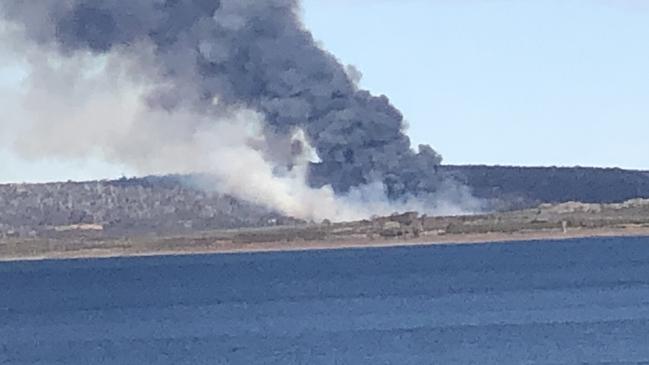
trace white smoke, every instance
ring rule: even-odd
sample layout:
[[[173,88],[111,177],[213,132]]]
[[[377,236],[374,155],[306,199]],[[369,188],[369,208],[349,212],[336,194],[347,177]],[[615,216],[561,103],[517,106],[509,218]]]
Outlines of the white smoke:
[[[35,159],[55,157],[71,159],[98,156],[104,160],[125,165],[140,174],[206,174],[210,176],[210,189],[271,208],[290,216],[319,221],[326,218],[335,221],[358,219],[410,210],[436,214],[460,214],[479,209],[479,204],[467,192],[451,184],[441,189],[434,206],[420,204],[417,199],[408,196],[397,202],[387,200],[384,186],[380,182],[354,188],[344,196],[336,195],[331,187],[311,188],[307,182],[308,163],[318,158],[302,130],[295,129],[292,138],[275,139],[263,130],[266,123],[262,114],[241,106],[219,106],[218,112],[204,113],[182,105],[169,110],[148,107],[147,102],[152,89],[159,90],[161,85],[155,83],[155,70],[133,70],[141,62],[132,62],[123,54],[108,53],[100,56],[77,52],[71,57],[39,47],[29,48],[26,43],[14,42],[10,48],[14,53],[5,52],[4,56],[19,64],[27,75],[13,95],[14,111],[4,117],[0,131],[12,135],[16,151],[27,158]],[[140,75],[141,79],[134,79],[132,75]]]

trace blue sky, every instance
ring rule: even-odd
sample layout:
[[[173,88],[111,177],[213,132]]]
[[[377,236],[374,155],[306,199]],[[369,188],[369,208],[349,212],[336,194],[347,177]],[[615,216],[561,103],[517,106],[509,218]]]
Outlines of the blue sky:
[[[649,169],[649,4],[640,0],[550,0],[536,1],[474,0],[306,0],[302,3],[305,23],[319,41],[344,63],[355,65],[364,75],[361,85],[376,94],[386,94],[404,114],[409,124],[408,132],[414,143],[429,143],[444,156],[447,163],[466,163],[581,166],[615,166],[640,169]],[[36,181],[112,177],[128,171],[124,168],[93,161],[52,161],[26,162],[0,149],[0,181]],[[9,87],[20,71],[0,63],[0,86]]]
[[[503,1],[491,0],[438,1],[430,0],[387,1],[383,0],[306,0],[305,5],[306,23],[318,39],[344,62],[357,66],[364,74],[362,85],[376,93],[384,93],[402,110],[410,125],[409,134],[415,143],[429,143],[443,155],[447,163],[480,163],[493,164],[617,166],[649,170],[649,2],[616,0]]]

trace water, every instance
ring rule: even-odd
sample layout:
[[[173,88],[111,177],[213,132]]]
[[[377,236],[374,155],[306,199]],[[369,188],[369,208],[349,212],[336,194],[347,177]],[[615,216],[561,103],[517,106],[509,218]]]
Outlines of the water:
[[[0,364],[465,364],[626,364],[649,363],[649,238],[620,238],[541,242],[278,253],[0,263]]]

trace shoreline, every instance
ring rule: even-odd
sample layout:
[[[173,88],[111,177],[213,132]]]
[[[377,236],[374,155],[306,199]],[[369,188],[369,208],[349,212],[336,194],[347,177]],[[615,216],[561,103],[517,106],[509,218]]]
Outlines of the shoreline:
[[[54,251],[37,255],[26,255],[4,256],[0,257],[0,263],[32,261],[121,258],[202,255],[250,253],[291,252],[327,250],[356,249],[386,248],[395,247],[413,247],[443,245],[494,244],[520,242],[532,242],[542,240],[559,241],[584,238],[649,237],[649,227],[627,227],[622,228],[574,229],[565,232],[557,230],[547,230],[506,233],[501,232],[469,234],[426,235],[413,239],[382,239],[378,240],[365,238],[336,240],[256,243],[248,244],[223,243],[213,247],[206,247],[187,245],[177,249],[146,249],[110,247],[109,240],[106,248],[85,249],[74,251]],[[177,241],[182,241],[183,237],[177,237]]]

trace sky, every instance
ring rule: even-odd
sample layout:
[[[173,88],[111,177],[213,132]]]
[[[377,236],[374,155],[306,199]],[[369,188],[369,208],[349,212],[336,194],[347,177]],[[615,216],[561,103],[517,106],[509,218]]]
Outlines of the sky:
[[[355,66],[364,74],[360,85],[375,94],[385,94],[403,113],[409,125],[407,132],[415,144],[429,144],[444,156],[445,163],[468,164],[591,166],[649,169],[649,31],[649,3],[639,0],[558,0],[536,1],[490,0],[303,0],[304,23],[326,49],[335,54],[341,62]],[[0,182],[67,180],[114,177],[130,173],[127,168],[96,161],[27,161],[10,152],[8,138],[4,138],[0,153]],[[0,109],[11,101],[10,95],[23,75],[20,68],[0,59]]]

